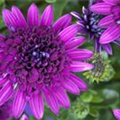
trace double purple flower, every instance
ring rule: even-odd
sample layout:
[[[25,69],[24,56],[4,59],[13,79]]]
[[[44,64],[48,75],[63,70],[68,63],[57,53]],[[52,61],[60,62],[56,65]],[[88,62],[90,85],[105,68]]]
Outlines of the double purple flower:
[[[69,92],[73,94],[80,94],[81,90],[82,91],[88,90],[86,84],[79,78],[72,73],[77,72],[81,72],[92,69],[94,66],[84,61],[92,57],[94,55],[91,51],[84,49],[78,49],[77,47],[81,46],[84,43],[85,39],[84,37],[77,36],[78,30],[78,24],[71,24],[71,15],[67,14],[58,19],[54,24],[52,24],[54,16],[53,13],[53,8],[51,5],[47,6],[41,16],[39,16],[39,11],[35,4],[32,4],[28,10],[27,22],[18,7],[13,6],[11,10],[5,9],[2,11],[4,21],[10,33],[6,36],[1,35],[0,38],[0,88],[1,86],[0,95],[0,105],[2,105],[12,97],[14,98],[12,110],[15,117],[18,118],[23,112],[27,103],[28,102],[36,119],[42,119],[44,112],[44,102],[46,101],[49,107],[54,113],[58,115],[60,107],[69,108],[70,104],[70,101],[68,97],[66,92]]]
[[[91,10],[96,13],[99,14],[101,14],[107,16],[100,20],[102,21],[99,22],[99,26],[102,28],[105,28],[106,29],[100,38],[100,43],[103,44],[107,44],[111,42],[114,42],[120,45],[119,41],[117,40],[120,36],[120,0],[103,0],[103,2],[98,3],[91,6]]]

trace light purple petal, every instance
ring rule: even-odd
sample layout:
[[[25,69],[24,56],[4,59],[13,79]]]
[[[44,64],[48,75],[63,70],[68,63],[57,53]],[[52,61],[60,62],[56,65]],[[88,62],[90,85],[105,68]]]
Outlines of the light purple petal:
[[[4,77],[0,78],[0,87],[1,87],[7,82],[8,78],[6,77],[2,78]]]
[[[9,29],[14,29],[18,27],[19,27],[19,23],[16,19],[16,18],[12,13],[12,12],[6,9],[5,8],[2,12],[3,18],[6,25]]]
[[[44,104],[43,99],[41,94],[34,94],[32,98],[30,100],[30,106],[34,115],[37,119],[41,119],[43,117],[44,111]]]
[[[107,16],[100,20],[99,24],[98,25],[103,28],[107,28],[112,26],[116,24],[113,17],[115,16],[112,15],[108,15],[110,16]]]
[[[76,95],[80,94],[80,90],[78,86],[71,80],[67,78],[62,84],[65,89],[69,92],[73,94],[78,94]]]
[[[69,40],[68,43],[67,41],[65,45],[66,49],[72,49],[80,46],[84,43],[86,39],[83,37],[79,37],[77,38],[76,38],[72,40]]]
[[[71,59],[76,60],[85,60],[89,59],[93,56],[93,52],[89,50],[85,49],[74,49],[76,50],[72,50],[67,53]]]
[[[73,61],[70,66],[70,70],[73,72],[82,72],[87,70],[91,70],[94,66],[88,63],[84,62]]]
[[[28,11],[27,22],[28,20],[28,25],[33,26],[39,26],[40,22],[39,17],[39,11],[36,5],[34,3],[29,7]]]
[[[71,39],[75,37],[78,31],[79,27],[77,24],[72,24],[74,25],[71,25],[66,28],[59,33],[59,36],[61,40],[66,42]]]
[[[0,107],[2,105],[12,97],[13,93],[13,88],[11,82],[8,81],[0,91]]]
[[[48,105],[53,112],[57,115],[59,114],[59,104],[57,99],[55,95],[50,92],[44,92],[45,99]]]
[[[18,90],[16,94],[15,98],[13,102],[13,109],[12,107],[13,114],[15,118],[19,118],[22,114],[25,108],[26,102],[25,94],[22,92]]]
[[[103,47],[108,54],[112,55],[112,48],[110,44],[106,44],[104,45],[103,46]]]
[[[53,9],[52,5],[50,5],[46,7],[41,17],[41,21],[40,25],[43,26],[48,26],[52,25],[54,15],[53,14]]]
[[[67,14],[65,15],[60,18],[54,23],[53,27],[55,30],[55,32],[59,32],[60,31],[69,25],[70,25],[71,21],[71,15],[69,14]]]
[[[66,93],[63,89],[64,88],[60,88],[55,92],[57,93],[55,93],[57,98],[60,105],[67,109],[70,107],[70,101]]]
[[[75,11],[71,12],[71,15],[80,20],[81,20],[81,18],[80,14]]]
[[[103,2],[102,3],[98,3],[91,6],[90,9],[90,10],[99,14],[107,15],[111,13],[111,5],[107,4]]]
[[[88,88],[85,82],[81,79],[75,75],[74,74],[70,74],[69,78],[72,80],[70,81],[72,81],[79,87],[80,91],[86,91]]]
[[[26,27],[27,25],[26,21],[22,13],[19,8],[18,8],[14,6],[12,8],[12,12],[14,16],[15,16],[17,21],[19,22],[19,26],[22,27]]]
[[[28,119],[27,115],[24,114],[21,118],[20,120],[28,120]]]
[[[100,43],[103,44],[107,44],[119,38],[120,34],[120,30],[119,26],[113,26],[111,27],[106,30],[105,31],[100,38]]]
[[[113,113],[116,119],[119,120],[120,120],[120,109],[116,109],[112,111],[114,112]]]

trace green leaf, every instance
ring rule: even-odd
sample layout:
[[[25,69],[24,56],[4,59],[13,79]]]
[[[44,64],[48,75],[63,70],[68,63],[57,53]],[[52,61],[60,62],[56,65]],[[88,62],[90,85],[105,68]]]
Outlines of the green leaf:
[[[63,13],[64,8],[66,7],[68,2],[70,1],[68,0],[58,0],[53,4],[54,8],[54,20],[57,20]]]
[[[55,3],[57,1],[55,0],[44,0],[48,3]]]
[[[96,107],[92,107],[91,105],[90,110],[90,115],[93,117],[99,117],[99,111]]]

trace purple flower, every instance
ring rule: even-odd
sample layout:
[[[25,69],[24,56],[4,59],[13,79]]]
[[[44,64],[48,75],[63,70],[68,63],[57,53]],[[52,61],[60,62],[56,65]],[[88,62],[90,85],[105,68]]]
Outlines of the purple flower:
[[[119,109],[115,109],[114,111],[113,109],[113,113],[116,119],[119,120],[120,120],[120,110]]]
[[[13,6],[11,11],[4,9],[2,13],[5,23],[9,30],[9,35],[0,37],[0,73],[1,79],[0,83],[2,87],[0,91],[0,105],[11,98],[13,94],[15,94],[14,98],[13,107],[13,115],[17,118],[22,114],[25,108],[27,102],[29,102],[32,111],[37,120],[42,118],[44,113],[44,99],[51,110],[58,116],[60,107],[69,108],[70,102],[68,97],[65,91],[75,94],[80,94],[81,90],[82,91],[88,90],[86,84],[79,78],[72,73],[75,72],[81,72],[92,69],[94,66],[84,61],[94,56],[91,51],[84,49],[77,49],[78,46],[82,45],[85,40],[85,38],[78,36],[76,36],[78,31],[78,25],[75,24],[71,25],[71,15],[67,14],[58,19],[54,24],[52,24],[53,20],[53,8],[51,5],[47,6],[39,19],[39,11],[35,4],[32,4],[28,10],[27,19],[27,23],[21,12],[17,7]]]
[[[71,12],[72,15],[76,18],[77,18],[77,23],[79,26],[79,33],[83,34],[88,35],[89,38],[88,39],[90,43],[92,39],[92,42],[94,42],[94,47],[96,52],[100,53],[102,49],[106,51],[107,53],[111,55],[112,53],[112,48],[110,44],[103,44],[99,43],[100,37],[105,30],[99,27],[98,24],[100,20],[103,16],[96,14],[95,13],[90,11],[91,10],[84,8],[86,7],[83,7],[82,12],[84,14],[80,15],[79,13],[75,12]],[[92,2],[91,4],[93,4]]]
[[[9,101],[4,104],[5,105],[0,106],[0,120],[6,120],[11,119],[13,115],[12,114],[12,103],[13,102]]]
[[[99,14],[106,15],[108,15],[102,19],[101,20],[99,23],[99,26],[102,28],[106,28],[106,29],[100,38],[100,43],[103,44],[107,44],[113,41],[114,41],[120,37],[120,0],[103,0],[103,2],[98,3],[91,6],[91,10]]]

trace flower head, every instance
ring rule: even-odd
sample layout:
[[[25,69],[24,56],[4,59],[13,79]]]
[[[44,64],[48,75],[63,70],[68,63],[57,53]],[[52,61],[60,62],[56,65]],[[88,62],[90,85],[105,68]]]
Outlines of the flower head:
[[[53,20],[53,8],[51,5],[47,6],[40,18],[39,17],[39,11],[35,4],[32,4],[28,10],[27,23],[21,12],[17,7],[13,6],[11,11],[7,10],[8,9],[3,10],[3,18],[5,23],[9,30],[9,34],[6,36],[0,36],[0,73],[1,79],[0,83],[2,87],[0,91],[0,106],[6,101],[11,98],[13,93],[15,94],[13,105],[13,115],[17,118],[22,114],[25,108],[27,102],[28,102],[32,110],[34,116],[38,119],[42,118],[44,113],[44,100],[46,101],[49,107],[54,113],[58,115],[60,107],[69,108],[70,102],[66,92],[67,91],[74,94],[78,94],[82,91],[86,90],[87,88],[86,84],[79,78],[72,73],[75,72],[80,72],[92,69],[94,66],[84,61],[92,57],[93,53],[91,51],[84,49],[77,49],[77,47],[81,45],[85,40],[85,38],[77,36],[78,29],[78,25],[75,24],[71,25],[71,15],[67,14],[58,19],[54,24],[52,24]]]
[[[9,101],[4,104],[5,105],[0,106],[0,120],[7,120],[13,117],[12,110],[12,103],[13,102]]]
[[[120,120],[120,110],[119,109],[115,109],[114,111],[113,109],[113,113],[116,119],[119,120]]]
[[[96,13],[104,15],[108,15],[107,16],[100,20],[99,25],[101,28],[105,28],[106,29],[102,35],[101,35],[100,39],[100,43],[103,44],[107,44],[114,41],[117,42],[114,40],[117,40],[120,36],[120,31],[119,33],[120,29],[120,0],[102,0],[104,1],[93,5],[92,5],[90,9]]]
[[[89,61],[90,64],[91,62],[94,66],[95,67],[91,70],[85,72],[84,75],[87,76],[85,77],[91,81],[89,82],[94,82],[94,81],[98,83],[101,82],[103,82],[108,81],[112,79],[115,73],[115,72],[112,66],[111,65],[109,60],[107,59],[109,58],[104,58],[106,57],[102,54],[95,54],[93,58],[90,60]]]
[[[112,53],[112,48],[110,44],[109,43],[103,44],[100,42],[101,35],[105,32],[105,28],[101,28],[99,25],[100,20],[103,18],[103,15],[100,15],[94,12],[90,11],[90,9],[85,9],[87,8],[83,7],[82,12],[84,14],[80,15],[79,13],[75,12],[71,12],[72,15],[77,18],[77,24],[78,24],[80,29],[79,32],[80,33],[85,34],[89,36],[88,40],[89,39],[90,42],[92,40],[94,43],[94,47],[96,52],[100,53],[102,50],[102,49],[107,52],[107,53],[111,55]],[[98,3],[102,1],[100,1],[94,2],[96,1],[92,1],[89,6],[90,8],[91,4],[93,7],[95,3],[96,3],[100,4]],[[115,40],[114,43],[118,44],[119,45],[120,45],[119,40]]]

